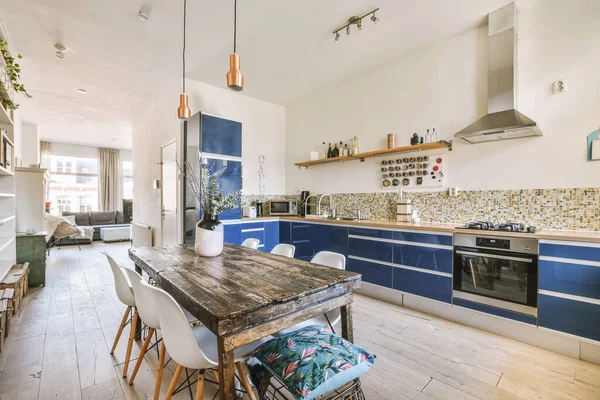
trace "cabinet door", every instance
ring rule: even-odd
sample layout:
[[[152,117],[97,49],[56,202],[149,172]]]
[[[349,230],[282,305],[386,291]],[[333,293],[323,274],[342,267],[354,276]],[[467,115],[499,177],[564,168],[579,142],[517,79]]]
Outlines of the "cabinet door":
[[[329,251],[341,254],[347,257],[348,253],[348,228],[340,226],[322,225],[316,224],[313,229],[314,245],[314,253],[316,254],[321,251]]]
[[[279,230],[279,221],[273,221],[271,222],[265,222],[264,227],[265,225],[265,245],[264,252],[270,252],[279,242],[280,233]]]
[[[242,124],[238,122],[203,114],[201,117],[201,152],[238,157],[242,157]]]
[[[391,266],[350,258],[347,264],[347,270],[362,274],[362,280],[377,285],[392,288],[393,286],[393,272],[395,268]]]
[[[313,240],[313,234],[315,225],[311,224],[292,222],[292,244],[296,247],[295,254],[295,258],[310,261],[314,255]]]
[[[401,268],[396,267],[393,272],[393,287],[394,289],[444,302],[450,303],[452,296],[452,278],[448,277]]]
[[[291,227],[292,223],[288,221],[280,221],[279,224],[279,243],[291,244],[292,242],[291,231]]]
[[[241,238],[241,224],[229,224],[224,226],[224,242],[237,245],[240,245],[242,241]]]

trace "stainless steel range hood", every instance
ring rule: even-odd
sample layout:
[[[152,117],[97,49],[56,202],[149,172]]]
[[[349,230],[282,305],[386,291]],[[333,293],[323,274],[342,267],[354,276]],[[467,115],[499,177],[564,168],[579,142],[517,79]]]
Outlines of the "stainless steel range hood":
[[[493,141],[512,139],[543,135],[535,122],[517,110],[517,10],[515,4],[511,4],[489,14],[488,34],[489,38],[488,59],[488,114],[459,132],[454,136],[472,144]]]

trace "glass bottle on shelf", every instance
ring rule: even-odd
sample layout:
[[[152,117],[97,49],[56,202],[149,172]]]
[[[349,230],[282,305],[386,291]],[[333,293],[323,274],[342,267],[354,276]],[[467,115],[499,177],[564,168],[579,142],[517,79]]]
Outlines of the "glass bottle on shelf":
[[[347,144],[344,144],[343,150],[342,153],[343,156],[349,156],[350,149],[349,149]]]
[[[327,157],[328,149],[326,142],[322,142],[322,158],[325,159],[329,157]]]
[[[329,146],[327,152],[327,158],[331,158],[333,157],[333,153],[331,145],[331,143],[329,143]]]
[[[343,152],[343,147],[344,149],[343,143],[344,142],[340,141],[339,146],[339,156],[343,156],[344,155]]]
[[[425,136],[425,143],[430,143],[432,140],[432,136],[430,132],[430,129],[427,129],[427,132]]]
[[[339,151],[337,143],[335,143],[334,146],[332,153],[332,156],[335,157],[339,157]]]
[[[433,127],[433,131],[431,135],[431,142],[437,142],[438,140],[437,134],[435,128],[435,124]]]
[[[352,146],[352,155],[354,156],[358,154],[359,154],[360,151],[357,139],[357,136],[354,136]]]

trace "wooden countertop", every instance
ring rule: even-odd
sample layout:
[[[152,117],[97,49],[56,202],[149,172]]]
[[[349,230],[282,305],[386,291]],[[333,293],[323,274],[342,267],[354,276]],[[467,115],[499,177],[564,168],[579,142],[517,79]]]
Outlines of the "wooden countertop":
[[[494,231],[483,231],[469,230],[457,228],[457,224],[425,223],[399,222],[391,220],[371,220],[349,221],[309,218],[297,216],[270,216],[253,219],[243,218],[244,221],[259,220],[284,220],[302,222],[308,222],[328,224],[334,224],[382,228],[395,229],[405,229],[447,233],[476,233],[480,235],[522,237],[551,240],[600,243],[600,231],[555,230],[543,230],[539,231],[534,234],[525,233]]]

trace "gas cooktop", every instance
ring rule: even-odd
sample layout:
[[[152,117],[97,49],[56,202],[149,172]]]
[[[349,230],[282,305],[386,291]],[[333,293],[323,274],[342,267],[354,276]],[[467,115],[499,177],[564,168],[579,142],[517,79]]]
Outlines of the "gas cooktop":
[[[457,227],[457,229],[483,230],[490,231],[520,232],[521,233],[535,233],[537,229],[533,226],[525,227],[525,224],[521,223],[506,222],[504,223],[496,223],[485,221],[474,221],[472,222],[468,222],[465,226]]]

